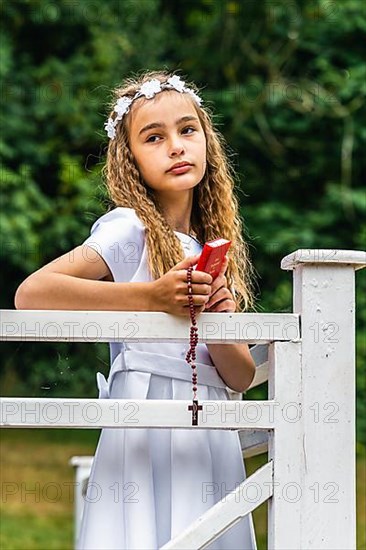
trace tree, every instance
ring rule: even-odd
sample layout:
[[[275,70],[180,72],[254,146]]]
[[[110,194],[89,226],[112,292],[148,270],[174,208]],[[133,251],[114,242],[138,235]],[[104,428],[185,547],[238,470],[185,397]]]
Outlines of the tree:
[[[361,175],[365,170],[365,131],[362,124],[365,114],[366,71],[362,51],[366,29],[366,15],[358,0],[329,1],[325,0],[279,0],[274,2],[195,0],[174,3],[167,0],[111,1],[100,3],[34,0],[3,3],[3,35],[1,59],[3,131],[0,143],[2,163],[2,233],[1,252],[4,263],[2,287],[7,289],[1,307],[12,307],[15,289],[26,274],[84,241],[92,223],[108,204],[99,175],[106,138],[102,127],[106,117],[110,89],[128,73],[148,68],[178,68],[203,87],[202,96],[216,111],[216,123],[230,145],[228,150],[238,174],[238,195],[255,266],[258,272],[258,311],[289,311],[291,307],[291,277],[279,269],[280,258],[298,248],[364,248],[366,233],[366,204]],[[107,346],[98,346],[99,366],[92,362],[93,346],[60,344],[59,370],[52,365],[58,354],[55,347],[43,344],[24,354],[13,346],[6,355],[5,368],[9,389],[14,384],[9,373],[16,373],[26,382],[23,391],[29,395],[29,384],[38,394],[41,387],[58,383],[59,394],[90,395],[95,387],[88,366],[107,369]],[[366,346],[360,338],[366,327],[366,277],[362,273],[358,278],[358,365],[357,390],[360,421],[358,427],[359,438],[366,442],[366,386],[360,371],[365,364]],[[69,365],[74,376],[61,376]],[[252,396],[264,396],[261,388]]]

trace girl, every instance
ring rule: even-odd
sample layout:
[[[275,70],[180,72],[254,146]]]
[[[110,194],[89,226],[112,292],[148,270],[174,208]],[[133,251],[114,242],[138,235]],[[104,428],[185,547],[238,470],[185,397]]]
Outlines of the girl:
[[[136,80],[129,79],[123,87],[117,89],[112,112],[105,127],[110,139],[105,172],[108,190],[115,207],[96,221],[92,227],[90,237],[80,246],[28,277],[16,291],[15,307],[24,309],[160,311],[180,316],[189,316],[187,269],[197,263],[204,242],[220,237],[232,240],[231,251],[218,277],[213,282],[210,274],[192,271],[193,304],[196,312],[234,312],[252,305],[250,281],[251,267],[242,237],[237,203],[233,193],[233,179],[220,136],[214,129],[207,109],[203,106],[194,85],[188,85],[177,76],[164,72],[148,72]],[[245,474],[237,432],[209,430],[104,429],[101,434],[90,477],[78,544],[78,549],[159,549],[244,480]],[[107,382],[99,372],[96,376],[101,397],[115,399],[190,399],[192,395],[191,372],[184,358],[189,346],[180,344],[142,343],[111,343],[111,369]],[[198,395],[200,400],[224,400],[228,398],[226,386],[240,392],[245,390],[253,379],[255,367],[246,344],[197,344]],[[209,546],[222,549],[256,548],[251,516],[247,517]]]

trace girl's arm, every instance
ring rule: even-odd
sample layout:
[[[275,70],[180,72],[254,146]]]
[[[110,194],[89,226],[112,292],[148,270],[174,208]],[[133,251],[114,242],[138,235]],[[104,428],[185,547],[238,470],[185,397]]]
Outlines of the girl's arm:
[[[87,259],[83,251],[83,247],[79,246],[70,252],[51,262],[32,274],[18,287],[15,297],[15,308],[20,309],[29,309],[86,310],[105,310],[148,311],[153,309],[153,295],[150,283],[115,283],[108,267],[99,254],[93,248],[88,247]]]
[[[195,265],[199,255],[185,258],[159,279],[148,282],[114,282],[113,277],[107,265],[101,256],[92,248],[88,246],[88,254],[83,250],[83,246],[79,246],[70,252],[51,262],[29,276],[18,288],[15,297],[15,308],[20,309],[28,309],[43,310],[47,309],[70,310],[159,311],[181,316],[189,317],[186,268],[190,265]],[[197,272],[192,276],[195,283],[193,300],[197,312],[203,311],[205,303],[209,300],[211,276],[202,272]]]
[[[255,363],[251,355],[247,344],[206,344],[212,360],[221,377],[225,382],[228,387],[237,392],[244,392],[250,385],[254,377],[256,369]]]
[[[247,344],[244,343],[240,344],[206,344],[213,362],[221,377],[230,388],[238,392],[243,392],[249,387],[254,377],[256,369],[255,363],[251,355]],[[220,273],[212,284],[210,300],[206,304],[204,311],[213,312],[235,312],[236,306],[233,296],[227,286],[227,282],[225,274],[228,263],[227,257],[225,257]]]

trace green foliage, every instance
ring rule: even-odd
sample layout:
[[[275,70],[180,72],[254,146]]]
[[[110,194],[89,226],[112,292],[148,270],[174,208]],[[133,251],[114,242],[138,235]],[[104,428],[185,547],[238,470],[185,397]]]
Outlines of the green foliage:
[[[109,90],[127,74],[147,68],[178,68],[203,87],[202,96],[214,107],[216,124],[230,145],[228,150],[238,174],[238,193],[252,256],[258,275],[258,309],[264,311],[291,311],[291,275],[280,270],[280,258],[298,248],[329,248],[364,249],[366,233],[366,200],[361,178],[365,170],[365,115],[366,71],[363,48],[366,30],[366,14],[359,0],[332,1],[306,0],[268,2],[199,0],[142,0],[138,2],[110,0],[101,3],[35,0],[17,0],[2,5],[3,39],[0,45],[1,107],[4,128],[0,138],[2,217],[3,300],[2,307],[12,307],[15,288],[27,274],[85,240],[92,223],[104,211],[107,200],[100,173],[106,137],[102,127],[108,113]],[[47,380],[55,381],[54,346],[34,346],[25,359],[21,351],[10,353],[4,361],[5,373],[18,373],[18,378],[36,394]],[[359,412],[358,438],[366,442],[366,390],[362,370],[365,366],[366,350],[361,337],[366,328],[366,277],[360,273],[357,277],[357,392]],[[75,360],[73,383],[66,390],[76,396],[90,375],[89,366],[95,362],[93,346],[84,346]],[[107,357],[106,346],[98,346],[103,368]],[[61,352],[71,358],[75,352],[67,343]]]
[[[109,90],[128,72],[141,67],[146,63],[153,68],[169,39],[168,31],[157,1],[92,3],[84,0],[72,4],[68,0],[52,3],[42,0],[18,0],[2,5],[3,40],[0,45],[2,88],[0,100],[3,124],[0,139],[1,173],[1,232],[0,251],[2,263],[2,288],[6,288],[1,308],[14,308],[13,298],[17,287],[26,276],[54,258],[79,245],[88,236],[91,225],[104,210],[107,200],[100,174],[101,166],[100,156],[106,143],[106,135],[103,128],[110,96]],[[109,359],[107,344],[96,346],[97,353],[92,345],[58,344],[29,345],[21,344],[3,344],[2,393],[30,395],[75,396],[96,395],[95,371],[104,369]]]

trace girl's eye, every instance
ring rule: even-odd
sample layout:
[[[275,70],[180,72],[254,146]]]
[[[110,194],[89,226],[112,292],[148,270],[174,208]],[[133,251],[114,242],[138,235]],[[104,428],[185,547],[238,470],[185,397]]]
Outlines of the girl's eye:
[[[152,143],[156,142],[156,138],[157,138],[161,137],[157,135],[152,135],[148,137],[146,141],[148,142],[152,142]]]
[[[182,133],[190,133],[188,134],[195,132],[196,130],[196,128],[189,126],[185,127],[182,131]]]

